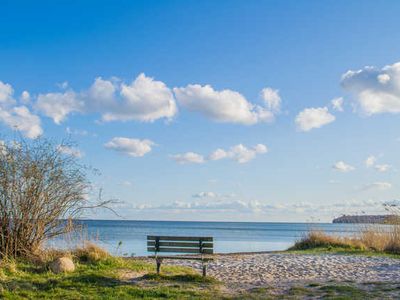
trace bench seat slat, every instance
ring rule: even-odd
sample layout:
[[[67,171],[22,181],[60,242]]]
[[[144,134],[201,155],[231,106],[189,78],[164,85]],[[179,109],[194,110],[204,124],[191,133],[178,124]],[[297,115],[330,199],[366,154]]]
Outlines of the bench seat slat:
[[[189,248],[185,248],[187,249],[181,248],[173,248],[161,247],[156,251],[156,248],[154,247],[149,247],[146,249],[150,252],[162,252],[179,253],[196,253],[201,254],[199,253],[206,254],[213,254],[213,249],[203,249],[201,253],[200,250],[201,249]]]
[[[174,242],[172,241],[168,242],[160,241],[159,244],[160,247],[166,246],[169,247],[184,247],[199,248],[199,242]],[[202,247],[205,248],[213,248],[213,243],[208,243],[210,242],[206,243],[202,243]],[[148,241],[146,246],[150,246],[154,247],[156,244],[156,242],[154,241]]]
[[[177,237],[169,236],[147,236],[147,241],[151,240],[155,241],[158,237],[159,241],[199,241],[201,240],[207,242],[212,242],[214,238],[210,237],[191,237],[175,236]]]

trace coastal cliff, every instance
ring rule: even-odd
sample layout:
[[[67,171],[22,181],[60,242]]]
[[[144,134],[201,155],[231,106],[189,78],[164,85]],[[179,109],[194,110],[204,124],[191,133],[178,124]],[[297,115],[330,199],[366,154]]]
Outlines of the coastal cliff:
[[[332,223],[357,223],[378,224],[390,224],[399,223],[400,219],[400,217],[399,216],[391,215],[343,215],[343,216],[333,219]]]

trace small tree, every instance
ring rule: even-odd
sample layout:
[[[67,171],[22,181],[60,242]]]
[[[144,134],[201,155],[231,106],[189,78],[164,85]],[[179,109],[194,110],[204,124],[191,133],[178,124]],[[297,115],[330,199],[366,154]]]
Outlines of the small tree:
[[[64,143],[58,146],[44,139],[28,141],[21,138],[16,141],[8,143],[1,142],[0,149],[0,257],[16,257],[34,254],[46,240],[70,232],[74,227],[71,220],[80,216],[84,209],[108,205],[109,201],[101,201],[94,205],[87,201],[90,184],[85,173],[86,168],[79,164],[73,153],[68,153],[59,150],[69,146]]]

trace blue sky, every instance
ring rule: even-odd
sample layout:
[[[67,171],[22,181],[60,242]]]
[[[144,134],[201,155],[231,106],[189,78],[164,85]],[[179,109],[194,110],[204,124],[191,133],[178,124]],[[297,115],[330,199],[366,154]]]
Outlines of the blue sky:
[[[91,176],[95,186],[103,188],[105,197],[117,198],[123,202],[117,208],[126,219],[215,220],[236,221],[326,221],[343,213],[382,212],[382,203],[399,199],[400,137],[400,53],[400,4],[396,1],[90,1],[0,1],[2,9],[0,21],[0,129],[5,139],[17,128],[27,137],[34,138],[40,135],[57,140],[70,135],[77,144],[77,149],[62,149],[75,153],[85,163],[101,170],[101,176]],[[97,212],[92,218],[115,218],[106,212]]]

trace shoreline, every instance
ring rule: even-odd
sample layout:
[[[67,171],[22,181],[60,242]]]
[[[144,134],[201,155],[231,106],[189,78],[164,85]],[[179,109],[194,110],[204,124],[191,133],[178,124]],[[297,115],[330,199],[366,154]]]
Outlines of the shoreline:
[[[273,285],[278,285],[281,289],[300,284],[302,285],[310,283],[347,282],[361,283],[368,282],[381,282],[392,283],[400,281],[398,274],[400,270],[400,259],[391,257],[322,253],[318,254],[281,252],[244,253],[228,254],[222,255],[218,254],[214,255],[214,260],[208,264],[208,275],[228,285],[231,290],[246,290]],[[170,260],[165,259],[163,265],[192,267],[196,270],[201,270],[201,263],[197,261]],[[154,259],[143,257],[140,259],[153,264]]]

